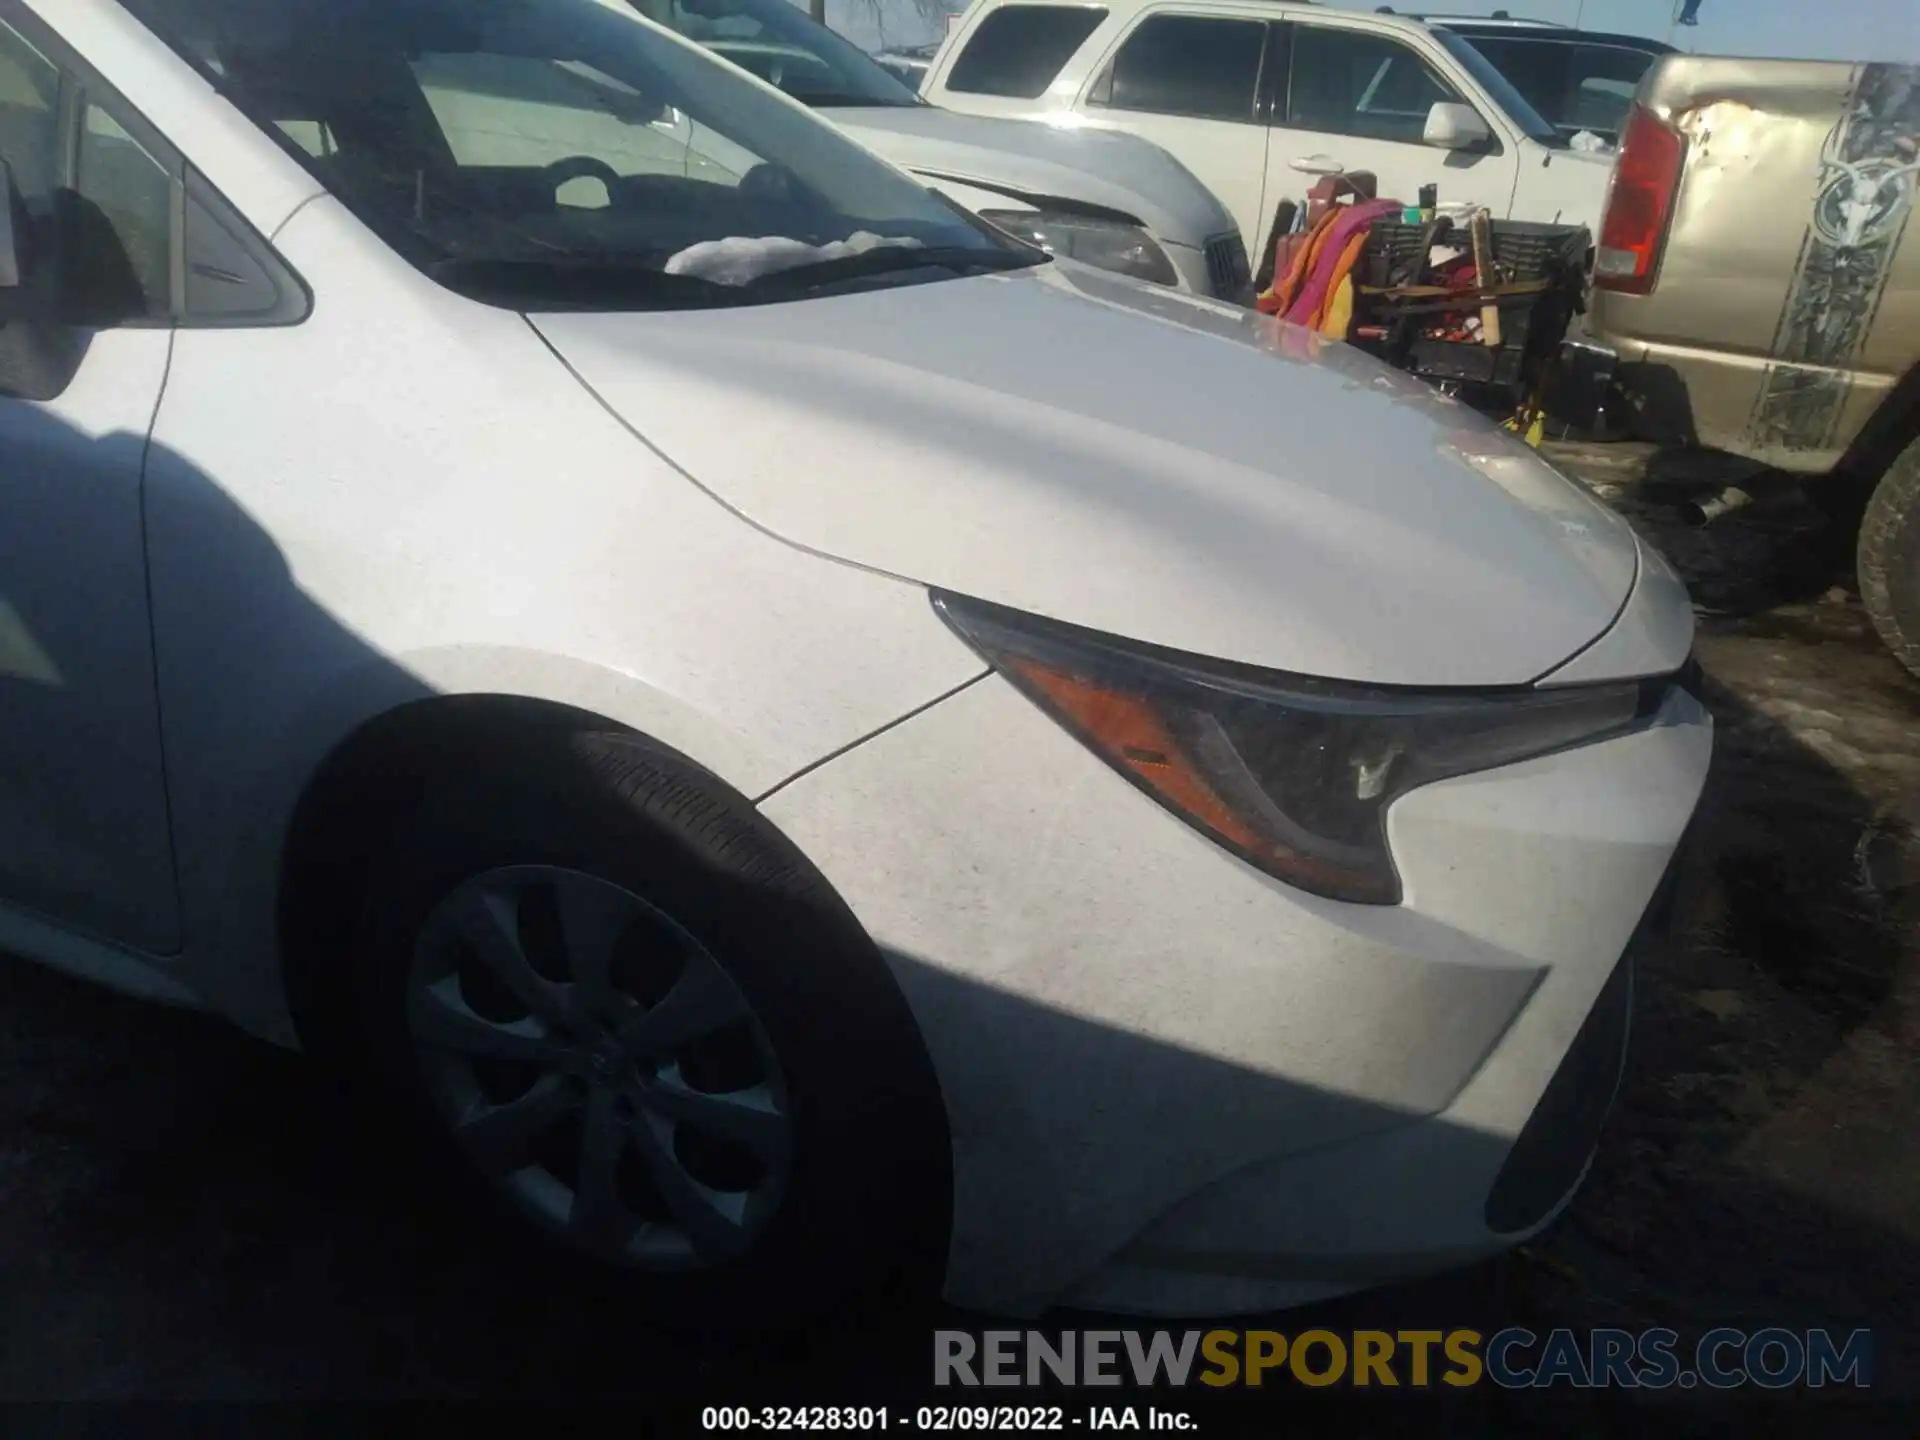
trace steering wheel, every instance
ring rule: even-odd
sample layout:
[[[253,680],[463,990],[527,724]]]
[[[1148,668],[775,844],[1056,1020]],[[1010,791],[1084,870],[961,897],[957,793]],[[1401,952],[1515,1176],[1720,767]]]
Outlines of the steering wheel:
[[[808,206],[813,202],[811,192],[795,173],[787,166],[771,162],[761,162],[750,168],[741,178],[736,192],[744,198],[796,206]]]
[[[563,185],[576,178],[597,178],[605,185],[610,196],[623,177],[607,163],[593,156],[577,155],[560,158],[544,167],[544,173],[550,181],[555,192]]]

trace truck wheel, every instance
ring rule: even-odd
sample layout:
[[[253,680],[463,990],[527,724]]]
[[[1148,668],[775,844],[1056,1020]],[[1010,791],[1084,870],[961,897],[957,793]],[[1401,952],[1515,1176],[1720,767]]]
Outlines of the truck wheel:
[[[1881,479],[1867,505],[1858,540],[1857,565],[1862,599],[1884,643],[1909,671],[1920,676],[1920,440],[1915,440],[1898,456]]]

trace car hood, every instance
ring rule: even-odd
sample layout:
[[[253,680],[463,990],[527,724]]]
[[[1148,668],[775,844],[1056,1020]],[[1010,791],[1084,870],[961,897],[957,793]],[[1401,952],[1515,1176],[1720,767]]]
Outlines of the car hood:
[[[861,144],[925,180],[951,179],[1032,202],[1052,196],[1132,215],[1158,238],[1197,248],[1214,236],[1235,233],[1234,222],[1211,191],[1165,149],[1137,136],[1095,129],[1064,129],[1041,121],[968,115],[927,105],[910,107],[822,108],[816,112]]]
[[[1232,307],[1059,262],[1029,271],[918,284],[829,298],[699,312],[534,315],[533,323],[582,380],[646,443],[747,521],[802,548],[925,584],[1176,650],[1331,678],[1432,686],[1518,685],[1538,678],[1607,631],[1634,586],[1638,553],[1628,525],[1526,449],[1459,404],[1343,345]]]

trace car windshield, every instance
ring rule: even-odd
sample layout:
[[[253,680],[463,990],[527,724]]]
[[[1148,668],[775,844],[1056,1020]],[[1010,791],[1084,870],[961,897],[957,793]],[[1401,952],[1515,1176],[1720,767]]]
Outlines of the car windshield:
[[[630,0],[642,14],[732,61],[806,105],[836,107],[903,107],[923,104],[916,92],[857,47],[786,0]]]
[[[1472,76],[1529,138],[1548,148],[1565,150],[1569,145],[1569,139],[1539,112],[1484,54],[1460,36],[1442,27],[1435,26],[1430,33]]]
[[[452,289],[514,308],[663,308],[799,297],[806,286],[767,283],[776,272],[838,285],[901,284],[1044,260],[888,167],[805,110],[654,24],[621,0],[293,0],[125,0],[158,35],[203,69],[229,100],[277,139],[390,246]],[[923,252],[927,264],[902,264],[901,249]]]

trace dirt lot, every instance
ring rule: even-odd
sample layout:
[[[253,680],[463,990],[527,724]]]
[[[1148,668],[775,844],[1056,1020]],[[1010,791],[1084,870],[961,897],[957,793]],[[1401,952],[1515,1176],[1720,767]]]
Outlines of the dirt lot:
[[[1273,1321],[1279,1326],[1505,1325],[1870,1326],[1876,1331],[1874,1404],[1831,1392],[1742,1402],[1742,1433],[1910,1433],[1920,1399],[1920,883],[1920,689],[1879,651],[1856,601],[1834,582],[1818,513],[1794,497],[1697,532],[1677,528],[1664,501],[1672,468],[1631,447],[1567,447],[1559,457],[1649,529],[1688,574],[1703,613],[1700,647],[1720,725],[1718,758],[1682,903],[1683,933],[1661,964],[1642,970],[1630,1071],[1596,1167],[1570,1215],[1527,1251],[1470,1272]],[[647,1328],[599,1295],[544,1296],[538,1278],[451,1219],[409,1157],[379,1148],[309,1067],[192,1016],[154,1011],[0,959],[0,1399],[622,1398],[626,1415],[693,1429],[698,1405],[746,1398],[926,1401],[929,1313],[878,1330],[723,1341]],[[1423,1429],[1622,1435],[1655,1424],[1723,1434],[1728,1420],[1695,1395],[1588,1397],[1578,1407],[1480,1390],[1430,1400]],[[1272,1391],[1220,1400],[1202,1414],[1209,1432],[1273,1431],[1312,1397]],[[1343,1431],[1400,1433],[1377,1399],[1344,1395]],[[63,1414],[62,1431],[115,1424],[104,1411]]]

